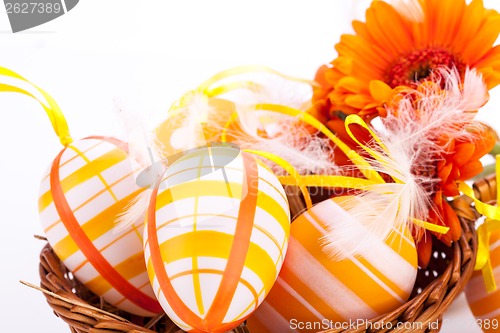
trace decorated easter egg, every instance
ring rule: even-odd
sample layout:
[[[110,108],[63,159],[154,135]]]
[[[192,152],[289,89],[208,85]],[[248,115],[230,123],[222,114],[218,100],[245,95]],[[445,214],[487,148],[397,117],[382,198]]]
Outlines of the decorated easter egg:
[[[394,230],[386,240],[377,242],[368,248],[362,246],[356,255],[339,260],[333,259],[324,252],[321,241],[327,230],[329,223],[335,223],[335,217],[346,213],[333,199],[329,199],[314,206],[294,220],[291,227],[288,251],[280,274],[272,290],[263,303],[247,322],[251,332],[314,332],[334,328],[333,323],[337,322],[342,323],[355,322],[359,319],[371,319],[392,310],[407,301],[415,283],[417,271],[417,255],[414,242],[408,229],[402,231]],[[351,223],[357,223],[353,218]]]
[[[90,137],[71,144],[64,148],[56,157],[42,181],[40,186],[39,209],[42,225],[47,238],[56,254],[77,279],[93,292],[114,306],[137,315],[151,316],[162,312],[149,283],[144,260],[142,241],[144,225],[142,221],[125,230],[117,232],[115,226],[117,218],[143,189],[135,184],[132,167],[127,151],[127,144],[117,139],[104,137]]]
[[[283,188],[274,174],[252,155],[227,146],[217,146],[193,150],[172,164],[166,171],[158,188],[153,192],[148,213],[145,242],[145,255],[150,280],[157,297],[168,316],[183,330],[201,332],[226,332],[243,322],[261,303],[270,290],[280,270],[288,243],[290,217],[288,203]]]
[[[168,118],[158,126],[155,131],[156,141],[160,144],[161,152],[164,158],[168,158],[171,155],[175,154],[216,141],[220,138],[221,131],[225,126],[231,115],[235,110],[234,103],[223,99],[211,98],[200,94],[187,97],[180,102],[186,104],[185,105],[170,112]],[[231,141],[229,137],[227,141]]]
[[[487,292],[483,276],[481,271],[475,271],[465,288],[465,295],[471,310],[477,321],[478,325],[480,325],[483,331],[489,333],[498,332],[500,327],[500,289],[497,288],[500,286],[500,276],[498,273],[500,265],[500,232],[496,232],[491,235],[490,242],[490,258],[495,280],[497,286],[496,290],[490,293]]]

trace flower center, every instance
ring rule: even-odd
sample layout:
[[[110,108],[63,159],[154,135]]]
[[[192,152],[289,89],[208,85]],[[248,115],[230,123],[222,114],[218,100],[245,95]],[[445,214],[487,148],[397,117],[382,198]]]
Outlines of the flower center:
[[[394,63],[386,75],[385,82],[393,88],[401,85],[414,87],[418,81],[423,81],[430,76],[436,75],[433,71],[441,67],[451,68],[456,67],[460,74],[465,73],[465,65],[456,57],[448,51],[441,49],[424,49],[420,50],[414,50],[407,55],[402,57]]]

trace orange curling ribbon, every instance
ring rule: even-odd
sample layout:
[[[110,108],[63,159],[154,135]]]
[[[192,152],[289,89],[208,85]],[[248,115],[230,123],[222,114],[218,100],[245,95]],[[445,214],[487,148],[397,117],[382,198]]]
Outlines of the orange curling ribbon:
[[[68,126],[64,116],[60,108],[52,97],[42,89],[15,72],[4,67],[0,67],[0,75],[22,81],[28,84],[39,92],[47,102],[44,102],[34,95],[26,90],[11,84],[0,83],[0,92],[13,92],[20,93],[33,98],[40,103],[50,119],[52,126],[62,145],[67,146],[73,141],[70,135]]]
[[[481,270],[485,284],[486,290],[490,293],[496,290],[496,283],[494,277],[490,254],[490,238],[492,233],[500,231],[500,207],[486,204],[475,197],[474,190],[462,181],[459,185],[459,189],[466,195],[474,200],[476,210],[482,215],[486,216],[484,223],[478,227],[477,233],[478,235],[478,251],[476,259],[475,270]],[[496,182],[498,188],[498,186],[500,179],[500,155],[496,155]],[[500,202],[500,193],[497,187],[497,204]]]

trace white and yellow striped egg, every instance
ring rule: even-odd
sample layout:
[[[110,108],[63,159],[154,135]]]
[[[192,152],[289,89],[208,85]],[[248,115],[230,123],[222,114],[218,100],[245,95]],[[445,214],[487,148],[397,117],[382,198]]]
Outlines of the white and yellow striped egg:
[[[476,318],[481,327],[484,332],[489,333],[498,332],[500,328],[500,289],[498,288],[500,285],[500,232],[496,232],[491,235],[490,242],[490,259],[497,288],[494,292],[488,293],[485,286],[483,276],[481,271],[474,272],[465,289],[465,293],[468,303],[473,314]]]
[[[194,95],[187,99],[186,105],[170,112],[167,119],[158,126],[155,131],[155,140],[162,143],[160,153],[163,158],[169,159],[171,155],[177,154],[196,147],[203,146],[220,139],[221,130],[226,124],[228,120],[235,111],[234,103],[226,100],[215,98],[208,98],[202,94]],[[235,128],[233,124],[228,130],[234,132]],[[231,138],[229,135],[226,139],[231,142]]]
[[[201,332],[226,332],[243,322],[261,303],[270,290],[280,270],[287,246],[289,234],[289,207],[283,188],[274,174],[253,156],[230,147],[219,146],[195,150],[179,159],[168,168],[158,189],[153,192],[148,213],[145,242],[145,256],[152,286],[158,299],[169,317],[183,330]]]
[[[417,255],[413,239],[406,228],[403,233],[395,230],[385,242],[381,241],[373,246],[362,248],[356,256],[350,256],[342,260],[335,260],[326,255],[321,241],[327,230],[328,225],[335,222],[335,217],[346,213],[332,198],[315,205],[292,222],[288,251],[281,272],[273,288],[264,302],[247,321],[251,332],[313,332],[327,329],[330,322],[346,322],[373,318],[396,308],[408,299],[415,283],[417,271]]]
[[[49,168],[41,183],[39,202],[40,217],[45,234],[56,254],[77,279],[93,292],[119,308],[137,315],[152,316],[163,311],[155,298],[150,285],[146,270],[142,243],[144,225],[141,223],[121,232],[114,230],[116,219],[134,198],[144,190],[136,186],[133,174],[132,165],[127,152],[127,144],[114,138],[98,137],[90,137],[70,144],[61,151]]]

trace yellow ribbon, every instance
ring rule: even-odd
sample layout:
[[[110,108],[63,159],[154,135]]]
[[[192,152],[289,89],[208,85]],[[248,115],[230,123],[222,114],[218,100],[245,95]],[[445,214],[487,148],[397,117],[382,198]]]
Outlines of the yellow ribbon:
[[[233,76],[251,73],[265,73],[272,74],[287,80],[310,85],[315,87],[316,83],[314,81],[298,78],[286,75],[266,66],[254,65],[249,65],[247,66],[240,66],[219,72],[207,80],[198,87],[197,91],[203,92],[208,96],[213,96],[227,92],[235,89],[239,89],[242,87],[247,88],[262,87],[258,84],[251,81],[244,81],[244,83],[235,84],[231,83],[213,88],[212,86],[216,83]]]
[[[178,102],[174,103],[170,109],[170,111],[177,111],[187,106],[195,95],[202,95],[208,98],[214,98],[232,91],[241,89],[245,89],[253,91],[259,91],[264,89],[263,85],[253,81],[247,80],[241,81],[229,82],[217,85],[220,82],[232,77],[244,74],[259,73],[266,73],[275,75],[289,81],[315,86],[317,84],[313,81],[289,76],[265,66],[255,65],[250,65],[246,66],[240,66],[219,72],[211,77],[200,85],[195,89],[184,94]]]
[[[13,85],[0,83],[0,92],[13,92],[20,93],[33,98],[40,103],[50,119],[52,126],[61,143],[65,146],[69,145],[73,141],[70,135],[68,126],[64,116],[58,105],[52,97],[42,89],[29,81],[20,75],[4,67],[0,67],[0,75],[20,80],[26,82],[38,91],[45,99],[47,104],[42,101],[31,93],[23,89]]]
[[[302,121],[316,129],[327,137],[339,147],[361,171],[367,179],[343,176],[306,175],[304,176],[300,175],[282,176],[278,177],[280,181],[283,185],[289,185],[300,184],[299,186],[333,187],[349,189],[369,190],[370,186],[386,183],[383,178],[370,164],[366,159],[350,148],[317,119],[306,112],[282,105],[268,104],[258,104],[254,106],[254,110],[262,110],[271,111],[294,117]],[[378,161],[382,160],[381,154],[363,144],[357,139],[351,131],[349,126],[353,124],[357,124],[365,128],[379,145],[383,151],[390,155],[389,151],[382,141],[368,126],[358,115],[350,115],[345,120],[347,132],[365,151]],[[424,221],[412,218],[413,223],[426,229],[435,232],[445,234],[449,231],[449,227],[440,226]],[[224,143],[226,139],[226,133],[231,123],[237,120],[236,112],[227,122],[221,137]],[[395,182],[402,183],[402,181],[396,177],[392,176]],[[252,151],[263,156],[268,153],[257,151]],[[303,194],[305,188],[301,188]],[[275,163],[277,164],[283,167],[280,163]],[[281,163],[285,161],[281,159]],[[287,163],[288,167],[292,167]]]
[[[460,190],[474,201],[476,210],[486,218],[482,225],[479,226],[477,231],[478,239],[478,250],[476,259],[475,270],[481,270],[487,292],[491,293],[496,290],[496,284],[493,272],[490,255],[490,238],[492,233],[500,231],[500,207],[487,204],[481,201],[475,197],[474,190],[464,182],[462,182],[458,185]],[[500,203],[500,191],[498,190],[500,178],[500,155],[496,155],[496,167],[497,203]]]
[[[289,178],[293,179],[293,183],[288,184],[291,185],[297,185],[301,191],[303,195],[306,206],[308,209],[312,208],[312,201],[309,192],[303,179],[298,172],[292,165],[282,158],[274,154],[267,152],[247,149],[242,151],[263,157],[275,163],[281,167],[290,174]]]
[[[302,176],[294,169],[292,165],[280,157],[267,152],[252,150],[245,150],[250,153],[261,156],[277,164],[291,175],[283,176],[278,177],[282,185],[298,185],[303,195],[307,208],[312,208],[312,202],[306,186],[327,187],[338,187],[348,189],[369,190],[370,186],[386,183],[383,178],[366,159],[353,150],[318,120],[309,113],[286,106],[274,104],[256,104],[252,109],[270,111],[293,117],[313,127],[332,141],[359,169],[366,179],[343,176],[326,176],[310,175]],[[264,66],[241,66],[218,73],[207,80],[194,90],[187,93],[176,103],[171,107],[170,112],[182,112],[183,108],[191,102],[194,96],[201,95],[208,99],[239,89],[257,90],[262,88],[261,84],[251,81],[240,81],[218,84],[231,77],[243,74],[260,72],[273,74],[287,80],[315,86],[315,82],[288,76]],[[389,150],[378,137],[358,115],[349,115],[345,121],[348,134],[356,142],[374,159],[382,161],[380,153],[361,143],[351,131],[350,125],[358,124],[367,130],[379,146],[386,154],[390,155]],[[413,223],[429,230],[444,234],[448,232],[449,228],[432,224],[421,220],[413,219]],[[221,135],[221,142],[227,142],[227,133],[232,123],[237,121],[238,114],[234,111],[227,121]],[[402,183],[402,181],[393,175],[391,175],[395,182]]]

